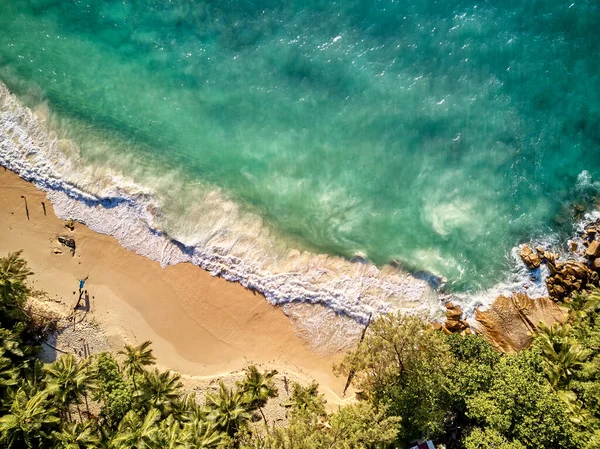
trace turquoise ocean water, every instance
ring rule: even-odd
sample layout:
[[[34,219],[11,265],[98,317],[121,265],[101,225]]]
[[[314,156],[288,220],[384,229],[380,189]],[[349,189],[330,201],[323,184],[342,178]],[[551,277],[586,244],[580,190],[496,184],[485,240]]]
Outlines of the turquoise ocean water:
[[[102,166],[153,190],[160,229],[188,245],[202,245],[198,218],[212,217],[213,232],[235,232],[225,215],[232,209],[259,222],[261,238],[277,238],[275,257],[285,257],[290,247],[349,258],[360,253],[380,267],[394,260],[411,271],[426,270],[447,278],[450,291],[474,293],[502,282],[511,268],[510,249],[523,241],[570,230],[569,204],[590,198],[600,174],[600,5],[595,1],[348,1],[34,0],[3,0],[0,4],[0,80],[29,107],[47,106],[49,126],[78,145],[79,166],[90,165],[95,184],[110,183]],[[221,196],[232,202],[215,214],[211,208]],[[74,183],[86,190],[85,179]]]

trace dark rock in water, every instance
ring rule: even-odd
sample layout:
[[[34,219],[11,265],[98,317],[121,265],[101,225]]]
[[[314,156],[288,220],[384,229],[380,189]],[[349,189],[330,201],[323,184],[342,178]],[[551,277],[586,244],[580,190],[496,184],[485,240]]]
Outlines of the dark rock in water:
[[[365,253],[361,252],[356,252],[350,260],[351,262],[356,263],[360,263],[365,264],[367,261],[367,256]]]
[[[444,287],[447,281],[445,277],[442,277],[430,272],[426,271],[417,271],[412,274],[414,278],[422,280],[426,282],[432,289],[436,290]]]
[[[74,255],[76,247],[76,244],[74,239],[69,237],[62,237],[58,236],[58,241],[63,245],[71,249],[72,255]]]
[[[539,257],[528,245],[524,245],[520,252],[520,256],[521,258],[529,269],[532,270],[536,269],[540,267],[541,261]]]
[[[397,259],[392,259],[389,263],[390,266],[397,269],[404,269],[404,267],[401,261]]]

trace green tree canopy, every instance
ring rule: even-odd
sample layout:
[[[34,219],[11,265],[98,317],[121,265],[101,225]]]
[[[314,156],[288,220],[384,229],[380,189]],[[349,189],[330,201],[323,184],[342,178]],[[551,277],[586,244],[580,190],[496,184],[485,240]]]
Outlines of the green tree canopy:
[[[376,403],[385,406],[391,415],[402,417],[403,425],[400,435],[404,441],[437,435],[443,430],[447,411],[444,400],[447,381],[446,373],[451,361],[450,350],[441,333],[436,331],[418,316],[391,314],[379,318],[373,322],[367,332],[364,340],[356,349],[347,354],[336,370],[343,375],[354,375],[353,383]]]

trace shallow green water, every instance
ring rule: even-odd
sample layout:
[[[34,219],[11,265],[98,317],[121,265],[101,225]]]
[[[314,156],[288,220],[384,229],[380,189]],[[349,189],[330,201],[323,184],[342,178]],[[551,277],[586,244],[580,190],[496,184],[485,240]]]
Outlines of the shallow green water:
[[[186,183],[207,183],[222,188],[230,197],[259,213],[281,233],[316,251],[348,256],[360,251],[380,265],[396,259],[414,270],[426,269],[448,277],[455,290],[470,291],[492,286],[503,278],[510,248],[527,239],[556,231],[555,215],[584,192],[577,177],[586,169],[594,182],[600,173],[600,10],[597,2],[528,1],[478,2],[454,1],[302,1],[203,2],[186,0],[162,1],[29,1],[3,0],[0,6],[0,78],[14,92],[31,102],[47,100],[53,112],[79,125],[74,136],[81,144],[84,158],[96,164],[127,160],[124,171],[156,170],[157,165],[179,170]],[[100,149],[86,141],[86,133],[120,143]],[[165,208],[173,224],[186,204]]]

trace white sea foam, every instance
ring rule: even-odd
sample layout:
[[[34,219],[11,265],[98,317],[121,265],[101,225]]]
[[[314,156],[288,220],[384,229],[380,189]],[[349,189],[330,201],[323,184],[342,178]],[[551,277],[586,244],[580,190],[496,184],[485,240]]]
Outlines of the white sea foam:
[[[24,106],[0,82],[0,163],[46,192],[59,218],[78,220],[97,232],[112,235],[126,248],[166,266],[188,261],[216,275],[263,293],[271,304],[309,303],[321,305],[363,323],[369,315],[397,311],[413,312],[420,311],[441,315],[443,299],[450,299],[460,304],[468,316],[472,316],[477,307],[489,305],[499,295],[519,291],[535,297],[547,296],[545,281],[548,274],[545,266],[531,273],[520,259],[518,246],[509,254],[507,264],[511,268],[504,281],[490,289],[474,294],[456,294],[440,297],[430,286],[424,276],[414,277],[390,265],[380,269],[366,260],[366,254],[349,261],[343,258],[297,250],[277,236],[258,215],[247,212],[216,188],[208,186],[189,186],[175,173],[144,173],[135,179],[118,168],[131,162],[122,155],[119,161],[114,157],[102,166],[82,159],[78,147],[69,139],[60,137],[56,129],[48,124],[48,109],[41,106],[34,112]],[[449,205],[438,208],[444,214],[433,216],[443,230],[466,219],[465,210]],[[587,188],[596,186],[585,172],[581,174],[578,185]],[[588,214],[574,229],[579,230],[600,215]],[[555,249],[558,242],[550,238],[533,244]],[[422,256],[427,260],[437,257],[432,251]]]
[[[426,283],[390,266],[381,269],[368,262],[351,262],[342,258],[297,251],[281,242],[257,215],[244,211],[217,189],[197,187],[195,192],[185,196],[196,200],[181,207],[182,217],[175,219],[164,212],[166,208],[172,207],[178,194],[169,195],[155,187],[178,178],[171,172],[154,179],[154,186],[140,183],[118,171],[118,167],[100,166],[84,161],[75,143],[61,138],[48,125],[43,109],[35,113],[21,104],[4,85],[0,85],[0,163],[46,192],[59,218],[78,220],[97,232],[112,235],[126,248],[165,265],[190,262],[210,272],[262,292],[271,304],[296,302],[317,303],[362,322],[369,316],[396,310],[413,311],[421,310],[432,311],[441,310],[435,293]]]
[[[506,279],[489,290],[480,292],[475,295],[454,295],[472,321],[475,309],[480,306],[486,307],[492,303],[494,299],[501,295],[509,296],[513,293],[525,293],[532,298],[548,297],[548,292],[546,280],[550,274],[547,264],[542,264],[538,269],[529,270],[519,255],[524,243],[513,248],[509,255],[510,259],[509,264],[512,268]],[[557,261],[575,260],[586,263],[586,259],[582,255],[585,251],[582,236],[586,228],[591,224],[597,223],[600,219],[600,210],[593,210],[584,214],[579,220],[574,222],[571,237],[568,242],[574,244],[573,249],[556,235],[552,235],[526,243],[531,247],[540,247],[555,254]],[[577,190],[581,190],[583,181],[585,188],[594,187],[596,195],[599,189],[600,183],[596,182],[592,183],[589,174],[585,171],[578,176]]]

